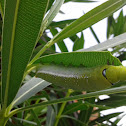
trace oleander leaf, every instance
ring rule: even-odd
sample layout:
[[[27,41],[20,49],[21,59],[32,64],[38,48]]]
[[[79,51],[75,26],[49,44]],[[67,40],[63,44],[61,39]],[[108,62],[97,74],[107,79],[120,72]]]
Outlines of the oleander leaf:
[[[22,81],[24,72],[36,43],[38,38],[42,21],[45,14],[48,3],[48,0],[17,0],[9,1],[11,0],[6,0],[6,2],[3,27],[2,48],[2,103],[4,100],[4,104],[10,105],[9,104],[11,103],[15,96],[19,88]]]
[[[47,25],[46,26],[45,28],[49,26],[49,25],[52,21],[56,15],[59,11],[61,6],[64,2],[64,0],[56,0],[55,2],[50,9],[48,14],[46,16],[43,21],[43,25]],[[44,28],[43,30],[45,30]]]
[[[57,43],[58,47],[60,48],[61,52],[68,52],[68,50],[64,42],[65,41],[61,41]],[[53,36],[55,36],[58,32],[58,30],[52,27],[51,29],[50,27],[50,30]]]
[[[93,51],[89,52],[70,52],[58,53],[45,56],[40,57],[39,59],[35,61],[35,64],[39,63],[44,64],[44,63],[48,64],[52,63],[57,64],[62,64],[66,66],[70,65],[75,66],[81,66],[81,65],[85,67],[93,67],[105,65],[113,65],[117,66],[121,65],[121,63],[118,58],[115,57],[111,55],[111,53],[107,51],[95,52],[97,51]]]
[[[83,49],[77,50],[82,52],[85,51],[103,51],[109,48],[113,48],[112,47],[120,45],[125,43],[126,41],[126,33],[124,33],[122,34],[117,36],[112,39],[110,39],[102,43],[98,44],[94,46],[92,46],[86,49]]]
[[[13,100],[12,105],[14,106],[18,105],[22,103],[37,93],[43,89],[50,85],[51,84],[39,78],[37,78],[33,77],[32,79],[27,82],[21,87],[16,95],[15,99]]]
[[[75,51],[83,48],[84,46],[84,36],[82,31],[81,36],[81,37],[75,41],[73,47],[73,51]]]

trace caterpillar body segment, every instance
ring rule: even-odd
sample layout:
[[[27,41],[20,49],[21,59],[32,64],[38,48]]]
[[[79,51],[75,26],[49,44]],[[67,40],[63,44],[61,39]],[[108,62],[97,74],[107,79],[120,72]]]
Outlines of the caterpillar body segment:
[[[67,67],[62,65],[56,65],[52,64],[50,65],[42,65],[42,66],[41,70],[39,70],[36,76],[41,78],[56,85],[69,89],[77,90],[82,91],[93,91],[100,90],[111,87],[111,85],[112,85],[117,82],[121,80],[126,80],[126,69],[124,66],[116,66],[108,65],[100,66],[92,68],[86,68],[82,66],[80,67],[75,67],[71,66]],[[123,75],[124,73],[125,75]]]

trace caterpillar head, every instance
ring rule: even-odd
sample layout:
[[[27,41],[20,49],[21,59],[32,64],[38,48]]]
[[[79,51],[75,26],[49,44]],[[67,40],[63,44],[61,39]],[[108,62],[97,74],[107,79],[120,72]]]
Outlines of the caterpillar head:
[[[120,81],[126,81],[126,67],[122,66],[109,66],[109,67],[105,69],[105,76],[108,81],[112,83],[116,83]]]

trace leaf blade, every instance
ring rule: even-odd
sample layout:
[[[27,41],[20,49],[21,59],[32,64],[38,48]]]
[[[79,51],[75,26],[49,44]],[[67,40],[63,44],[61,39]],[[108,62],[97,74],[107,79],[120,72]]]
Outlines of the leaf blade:
[[[12,101],[16,94],[22,80],[23,75],[31,54],[36,42],[40,29],[41,23],[45,13],[48,2],[48,0],[44,1],[36,1],[36,2],[33,0],[28,2],[24,0],[14,0],[13,2],[13,6],[10,5],[12,5],[12,1],[8,0],[6,0],[5,14],[4,21],[3,33],[2,58],[2,97],[4,100],[5,95],[6,94],[6,98],[7,97],[5,101],[9,103],[6,104],[10,104],[11,100]],[[16,11],[17,15],[16,14],[15,16],[15,11],[16,3],[19,2],[19,6]],[[11,44],[10,41],[12,38],[12,31],[14,34],[12,42]],[[17,16],[17,20],[14,25],[14,20],[16,17]],[[9,73],[9,77],[8,79],[7,73]],[[13,47],[11,51],[10,50],[11,48],[9,47]],[[11,58],[10,55],[12,56],[12,60],[9,58]],[[10,69],[8,72],[8,68],[10,67]],[[13,24],[14,26],[16,28],[13,28]],[[10,15],[12,15],[11,19],[10,16]],[[43,7],[40,6],[44,5],[43,6]],[[5,93],[5,89],[6,91],[6,93]],[[34,12],[33,10],[34,7]],[[8,85],[7,83],[8,80]],[[7,94],[8,92],[8,96]],[[8,97],[9,95],[9,99]]]
[[[49,12],[45,18],[43,22],[43,25],[46,24],[47,21],[47,25],[46,26],[47,28],[52,21],[56,15],[59,11],[61,6],[64,2],[64,0],[56,0],[54,4],[54,6],[53,4]]]
[[[65,53],[67,52],[63,53],[53,54],[46,56],[44,56],[37,60],[36,61],[35,63],[37,64],[38,63],[44,64],[45,63],[49,63],[62,64],[66,66],[70,65],[77,66],[83,65],[85,67],[94,67],[102,65],[107,65],[109,61],[109,65],[118,65],[116,66],[121,65],[121,63],[118,59],[118,58],[112,56],[110,52],[105,51],[101,52],[100,51],[98,52],[92,51],[94,52],[73,52]],[[114,64],[113,63],[114,61]]]
[[[120,35],[115,37],[112,39],[110,39],[102,43],[96,45],[88,48],[86,49],[81,49],[77,51],[102,51],[115,46],[122,44],[126,42],[126,33],[124,33]]]
[[[19,109],[14,112],[11,112],[9,116],[10,117],[16,113],[20,112],[24,110],[29,110],[42,105],[45,106],[54,104],[61,103],[66,101],[70,101],[82,99],[87,98],[98,97],[100,95],[106,95],[118,93],[126,92],[126,86],[123,86],[121,87],[108,89],[94,92],[88,93],[84,95],[78,95],[70,97],[64,98],[62,98],[54,100],[47,102],[45,102],[29,106],[22,108]]]
[[[34,95],[38,92],[45,88],[46,87],[50,85],[51,84],[39,78],[33,77],[33,78],[22,86],[19,90],[13,102],[12,103],[13,106],[19,105],[20,104],[28,99]]]
[[[68,50],[64,42],[65,41],[59,41],[61,42],[57,43],[58,47],[60,48],[61,52],[68,52]],[[53,36],[54,36],[58,33],[57,29],[53,28],[50,28],[50,30]]]
[[[81,35],[80,39],[77,39],[74,43],[73,47],[73,51],[75,51],[83,48],[84,46],[84,36],[82,32]]]

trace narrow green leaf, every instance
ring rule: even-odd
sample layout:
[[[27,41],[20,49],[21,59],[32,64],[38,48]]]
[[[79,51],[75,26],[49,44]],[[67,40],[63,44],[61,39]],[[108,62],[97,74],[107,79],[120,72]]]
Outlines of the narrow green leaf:
[[[46,10],[49,10],[50,9],[52,5],[55,0],[49,0],[48,9]]]
[[[6,126],[22,126],[22,124],[23,123],[19,122],[20,121],[15,118],[11,118],[14,120],[15,124],[14,124],[10,121],[7,122]]]
[[[22,86],[19,90],[15,98],[11,104],[14,106],[18,105],[22,103],[26,100],[33,96],[34,95],[38,92],[42,90],[51,84],[39,78],[33,77],[33,78]]]
[[[24,72],[29,60],[33,49],[36,43],[39,33],[42,21],[48,4],[48,0],[36,0],[38,1],[30,0],[29,1],[23,0],[17,0],[9,1],[11,0],[6,0],[5,14],[4,18],[3,35],[2,39],[3,43],[2,48],[2,99],[3,97],[2,102],[4,101],[5,106],[10,104],[14,98],[21,84]]]
[[[68,38],[72,39],[70,40],[74,42],[80,38],[75,34],[76,35],[74,35]]]
[[[119,116],[121,117],[116,118],[116,120],[114,122],[115,125],[113,126],[119,126],[117,125],[120,121],[125,115],[126,114]]]
[[[41,93],[41,95],[36,95],[31,97],[30,100],[37,100],[43,98],[47,98],[45,99],[49,100],[49,97],[47,92],[43,90]]]
[[[107,37],[108,39],[110,35],[113,34],[113,26],[115,25],[115,21],[113,17],[113,15],[111,16],[109,16],[107,20]]]
[[[41,27],[45,27],[45,28],[49,26],[49,25],[55,17],[56,15],[59,11],[61,6],[64,2],[64,0],[56,0],[54,4],[53,6],[52,4],[51,10],[50,8],[49,12],[45,18],[44,17],[43,24],[44,26]],[[44,30],[44,29],[43,28],[43,30]]]
[[[56,115],[53,107],[52,106],[48,106],[47,115],[46,126],[54,126],[54,123]]]
[[[87,28],[104,18],[108,16],[126,4],[126,1],[124,0],[110,0],[97,7],[85,14],[81,17],[72,23],[68,26],[66,27],[58,34],[53,38],[52,43],[54,43],[66,38],[71,36]]]
[[[50,27],[53,28],[51,27],[55,28],[58,27],[62,29],[66,26],[76,20],[74,19],[69,19],[71,20],[66,20],[55,22],[54,21],[49,25],[49,29]]]
[[[99,118],[89,123],[89,125],[95,125],[97,123],[95,122],[101,123],[110,119],[119,115],[120,114],[122,113],[120,112],[116,113],[114,113],[106,115],[102,116],[104,117],[99,117]]]
[[[88,108],[86,104],[82,103],[82,100],[81,102],[73,103],[66,106],[64,110],[63,114],[70,114],[79,110],[86,110]]]
[[[73,51],[75,51],[83,48],[84,46],[84,36],[82,31],[80,39],[77,39],[74,43],[73,47]]]
[[[57,105],[52,105],[54,106],[48,106],[47,110],[46,121],[46,126],[54,126],[55,119],[57,115]],[[54,93],[50,93],[50,99],[52,100],[56,99],[56,97]]]
[[[82,126],[86,126],[84,125],[86,124],[76,118],[71,116],[66,115],[62,115],[61,118],[68,118],[73,120],[77,122],[78,126],[80,123]]]
[[[57,125],[62,126],[69,126],[69,120],[66,118],[61,118],[59,124]]]
[[[29,121],[21,118],[16,118],[13,120],[17,121],[15,120],[23,122],[24,125],[32,125],[33,126],[38,124],[34,122],[33,121]],[[18,124],[16,125],[18,126]],[[21,122],[21,124],[22,124],[22,123]],[[19,126],[20,126],[20,125],[19,124]],[[38,125],[38,126],[39,126],[40,125]]]
[[[92,114],[93,108],[95,108],[91,106],[87,106],[89,107],[85,110],[80,111],[78,118],[78,119],[86,124],[88,124],[90,118]],[[94,104],[95,102],[95,98],[88,98],[90,99],[86,99],[84,100],[90,103],[90,104]],[[81,126],[80,124],[79,126]]]
[[[32,54],[31,59],[33,59],[36,54],[42,49],[47,42],[48,41],[51,39],[45,35],[44,37],[45,41],[40,38],[40,40],[38,42],[38,46],[34,49]],[[44,55],[46,55],[55,53],[55,45],[52,45],[51,47],[46,50],[43,54]]]
[[[61,41],[57,43],[58,47],[60,48],[61,52],[68,52],[68,50],[64,42],[65,41]],[[55,36],[58,32],[56,29],[52,28],[50,28],[50,30],[53,36]]]
[[[117,20],[116,29],[114,30],[115,32],[114,36],[115,35],[116,36],[121,34],[124,33],[124,28],[125,20],[123,15],[123,11],[121,11]]]
[[[47,111],[47,107],[41,106],[42,107],[35,108],[30,111],[32,112],[27,112],[23,114],[23,117],[17,117],[19,118],[23,118],[25,119],[21,121],[25,121],[23,123],[24,126],[28,126],[27,125],[29,126],[26,121],[33,121],[37,123],[37,126],[41,126],[41,122],[44,120],[45,122],[45,117],[41,118],[39,117],[44,115],[45,115],[45,114]],[[36,104],[36,103],[37,102],[33,103]],[[29,104],[31,104],[30,102]],[[27,103],[28,103],[28,102],[27,101]]]
[[[97,36],[95,32],[91,26],[90,29],[94,37],[99,44],[100,42],[100,41]]]
[[[112,39],[110,39],[104,42],[91,47],[86,49],[81,49],[77,51],[83,51],[81,52],[86,51],[102,51],[115,46],[122,44],[126,42],[126,33],[124,33],[120,35],[115,37]]]
[[[31,116],[33,117],[33,121],[34,119],[37,124],[37,126],[41,126],[41,123],[38,116],[37,117],[38,112],[37,114],[35,110],[34,112],[34,109],[29,110],[31,111]],[[26,103],[27,105],[31,105],[27,102]]]
[[[122,95],[120,94],[116,94],[110,95],[110,98],[98,101],[97,104],[100,105],[105,105],[111,107],[117,107],[121,106],[126,105],[126,101],[125,97],[126,97],[124,92],[124,96],[122,93]]]
[[[45,106],[54,104],[61,103],[66,101],[70,101],[82,99],[87,98],[98,97],[100,95],[106,95],[113,94],[117,93],[126,92],[126,86],[123,86],[121,87],[108,89],[99,91],[97,91],[85,94],[86,95],[78,95],[65,98],[62,98],[54,100],[47,102],[45,102],[29,106],[17,109],[18,110],[13,111],[9,114],[9,118],[10,117],[15,114],[24,110],[29,110],[39,106]]]
[[[78,52],[60,53],[44,56],[37,60],[36,61],[35,63],[42,63],[40,64],[48,63],[63,64],[66,66],[70,65],[74,66],[78,66],[83,65],[85,67],[93,67],[103,65],[107,65],[109,61],[109,64],[112,64],[116,66],[121,65],[121,63],[118,58],[112,56],[110,52],[105,51],[101,52],[97,52],[93,51],[95,52]]]

